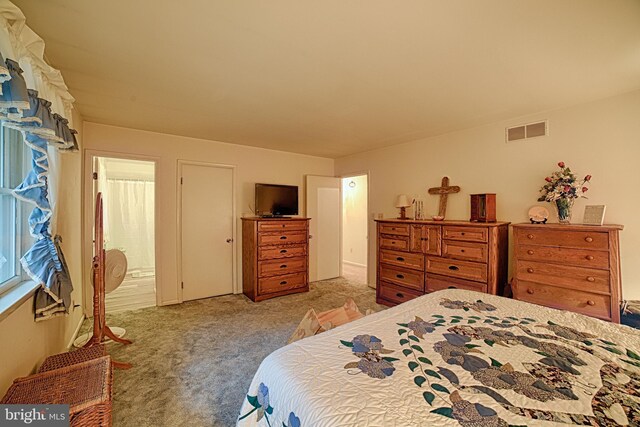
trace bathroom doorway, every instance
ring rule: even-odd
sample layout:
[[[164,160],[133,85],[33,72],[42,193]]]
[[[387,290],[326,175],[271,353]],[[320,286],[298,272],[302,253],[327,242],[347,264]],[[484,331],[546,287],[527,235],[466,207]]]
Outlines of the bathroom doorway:
[[[341,265],[343,277],[357,283],[368,284],[367,266],[368,262],[368,174],[342,177],[342,254]]]
[[[101,191],[103,196],[104,210],[105,251],[116,249],[124,253],[127,265],[126,274],[122,283],[114,290],[107,293],[105,300],[107,314],[143,308],[156,305],[155,221],[155,162],[120,158],[95,156],[93,161],[94,195]]]

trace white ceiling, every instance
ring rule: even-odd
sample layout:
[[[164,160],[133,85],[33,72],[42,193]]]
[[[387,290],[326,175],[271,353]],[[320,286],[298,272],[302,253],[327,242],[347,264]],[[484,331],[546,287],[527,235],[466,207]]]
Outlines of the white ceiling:
[[[640,1],[636,0],[322,0],[135,0],[88,1],[84,0],[13,0],[27,16],[27,24],[46,40],[48,61],[61,70],[83,118],[88,121],[329,157],[336,157],[527,114],[567,106],[640,88]]]

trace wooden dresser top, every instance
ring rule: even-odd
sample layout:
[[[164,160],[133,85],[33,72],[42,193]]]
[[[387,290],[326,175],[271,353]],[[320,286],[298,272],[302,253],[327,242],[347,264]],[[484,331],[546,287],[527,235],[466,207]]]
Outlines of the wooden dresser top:
[[[409,224],[430,225],[457,226],[491,227],[497,227],[511,224],[508,222],[500,222],[502,221],[494,222],[474,222],[458,220],[445,220],[441,221],[429,220],[417,220],[409,219],[405,220],[397,219],[375,219],[376,222],[385,223],[405,223]]]
[[[605,224],[601,226],[595,225],[571,224],[556,224],[558,223],[544,224],[518,223],[520,224],[513,224],[513,228],[522,228],[541,229],[559,231],[579,231],[596,232],[600,231],[607,232],[613,230],[623,230],[624,226],[617,224]]]
[[[301,221],[306,220],[306,221],[310,220],[310,218],[302,217],[285,217],[287,218],[279,217],[242,217],[241,219],[244,221]]]

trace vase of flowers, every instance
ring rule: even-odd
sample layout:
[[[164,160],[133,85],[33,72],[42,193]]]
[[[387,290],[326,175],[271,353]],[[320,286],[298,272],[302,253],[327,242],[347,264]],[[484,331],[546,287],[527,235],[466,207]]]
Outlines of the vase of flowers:
[[[571,221],[572,208],[576,198],[586,198],[585,194],[588,190],[587,184],[590,182],[591,175],[586,175],[583,179],[579,179],[564,162],[558,162],[560,170],[552,173],[552,175],[545,178],[546,183],[540,190],[541,195],[537,201],[546,201],[554,204],[557,211],[559,223],[568,225]]]

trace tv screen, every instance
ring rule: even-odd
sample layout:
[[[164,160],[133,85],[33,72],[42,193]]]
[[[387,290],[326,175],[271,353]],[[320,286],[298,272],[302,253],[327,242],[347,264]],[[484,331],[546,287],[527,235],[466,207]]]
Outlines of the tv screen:
[[[255,189],[255,199],[256,215],[261,216],[273,216],[294,215],[298,215],[298,187],[296,186],[267,184],[256,184]]]

